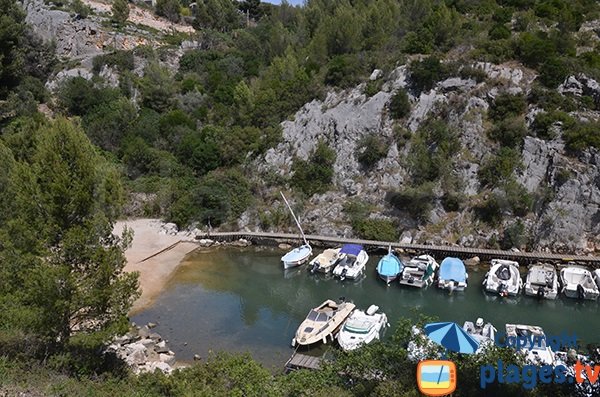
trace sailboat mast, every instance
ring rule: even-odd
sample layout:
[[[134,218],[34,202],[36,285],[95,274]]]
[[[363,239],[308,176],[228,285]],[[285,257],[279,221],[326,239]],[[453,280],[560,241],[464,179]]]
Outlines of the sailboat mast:
[[[305,245],[309,245],[306,239],[303,231],[300,224],[287,200],[281,191],[280,193],[284,201],[297,225],[300,231],[302,237],[304,241]]]

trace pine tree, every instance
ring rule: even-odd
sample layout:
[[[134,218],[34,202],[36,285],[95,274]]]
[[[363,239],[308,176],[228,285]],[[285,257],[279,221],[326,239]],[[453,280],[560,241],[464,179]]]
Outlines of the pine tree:
[[[111,10],[112,12],[112,20],[116,23],[121,26],[125,24],[129,16],[129,6],[127,0],[114,0]]]

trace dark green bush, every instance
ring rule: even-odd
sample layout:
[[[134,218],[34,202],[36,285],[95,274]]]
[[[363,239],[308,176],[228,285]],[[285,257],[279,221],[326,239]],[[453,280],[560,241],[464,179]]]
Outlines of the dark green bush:
[[[383,219],[376,219],[369,218],[365,219],[359,219],[352,222],[352,228],[359,237],[363,239],[390,242],[398,241],[399,235],[398,228],[391,220]]]
[[[118,50],[113,52],[100,55],[94,57],[92,62],[93,66],[92,70],[96,73],[99,73],[104,65],[111,67],[115,67],[121,72],[128,70],[130,71],[134,69],[134,59],[133,52],[131,51]]]
[[[493,126],[489,132],[489,136],[503,146],[508,147],[521,147],[525,136],[527,135],[527,129],[522,118],[520,117],[509,117],[511,118],[506,118],[499,121]]]
[[[573,152],[576,152],[584,150],[590,147],[600,148],[600,123],[596,122],[576,122],[569,128],[564,131],[563,136],[567,149]]]
[[[503,237],[500,243],[500,247],[505,250],[513,248],[513,247],[521,249],[526,242],[525,227],[521,220],[517,220],[517,221],[513,223],[504,230]]]
[[[390,101],[389,107],[390,115],[393,119],[400,119],[404,118],[409,115],[411,110],[411,106],[410,101],[408,95],[404,89],[399,89],[392,97]]]
[[[390,193],[388,199],[391,205],[393,205],[398,210],[406,212],[418,220],[422,221],[426,221],[430,210],[431,210],[435,196],[433,193],[433,183],[426,183],[418,187],[408,187],[400,191]]]
[[[496,194],[490,194],[490,196],[474,206],[474,210],[477,217],[487,223],[491,225],[497,225],[501,221],[503,213],[501,205],[498,198]]]
[[[502,147],[497,155],[491,157],[479,168],[478,175],[479,180],[482,186],[486,186],[497,187],[511,178],[515,168],[520,167],[520,152],[512,148],[506,147]]]
[[[547,33],[538,31],[534,33],[528,32],[521,33],[515,44],[515,52],[518,58],[526,65],[534,68],[551,58],[556,57],[556,47],[552,40],[548,37]]]
[[[565,112],[557,110],[553,110],[548,112],[541,112],[537,114],[533,123],[532,127],[538,137],[545,139],[555,139],[555,134],[550,128],[556,123],[560,123],[562,129],[566,130],[574,126],[575,120]]]
[[[304,160],[296,159],[292,166],[293,175],[291,181],[291,185],[298,189],[307,195],[311,196],[317,193],[322,193],[326,192],[332,180],[334,172],[333,167],[336,157],[335,152],[324,142],[320,140],[314,152],[309,156],[308,160]]]
[[[510,38],[511,34],[511,31],[503,24],[496,24],[490,29],[489,34],[489,38],[492,40],[497,40],[506,39]]]
[[[483,69],[475,67],[465,66],[459,69],[459,76],[464,79],[469,79],[469,78],[474,80],[478,83],[484,82],[487,78],[487,74]]]
[[[533,206],[533,198],[531,194],[529,194],[525,187],[513,180],[509,180],[504,186],[504,190],[506,195],[507,209],[511,211],[514,216],[526,216],[531,210]]]
[[[550,58],[541,65],[540,70],[540,74],[539,78],[541,83],[547,87],[551,88],[555,88],[562,83],[569,73],[569,69],[565,64],[560,58]]]
[[[447,68],[441,63],[439,58],[435,56],[430,56],[421,61],[414,61],[410,64],[409,69],[411,84],[411,88],[417,92],[428,91],[432,89],[437,82],[447,77]]]
[[[65,81],[59,89],[58,98],[59,104],[71,114],[81,116],[86,115],[96,106],[114,101],[119,97],[119,92],[111,88],[96,88],[92,82],[87,80],[82,77],[75,77]]]
[[[361,165],[362,165],[366,168],[371,168],[381,160],[386,157],[389,149],[389,146],[386,140],[382,137],[376,134],[367,135],[358,143],[356,151],[357,159]]]
[[[355,55],[337,55],[331,59],[327,66],[327,70],[324,81],[328,85],[336,86],[342,88],[346,88],[354,85],[359,81],[361,69],[358,59]]]
[[[525,112],[527,103],[524,96],[520,94],[514,95],[506,93],[503,93],[496,96],[490,108],[489,113],[490,118],[497,121],[502,120],[508,117],[517,116]]]

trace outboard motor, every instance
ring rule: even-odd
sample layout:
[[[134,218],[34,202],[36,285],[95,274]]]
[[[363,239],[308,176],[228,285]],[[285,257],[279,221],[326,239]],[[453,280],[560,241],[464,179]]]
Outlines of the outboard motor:
[[[346,268],[345,267],[342,271],[341,275],[340,276],[340,280],[345,280],[347,272],[348,269]]]
[[[498,287],[498,292],[501,297],[507,297],[508,295],[508,288],[506,284],[505,283],[501,283]]]
[[[580,284],[578,284],[577,287],[578,298],[583,300],[585,297],[585,292],[583,286]]]
[[[544,287],[542,286],[540,286],[537,291],[537,297],[540,298],[540,299],[545,297],[546,293],[546,291]]]
[[[310,271],[310,272],[314,274],[316,270],[319,266],[318,262],[314,262],[316,263],[313,263],[312,267]]]

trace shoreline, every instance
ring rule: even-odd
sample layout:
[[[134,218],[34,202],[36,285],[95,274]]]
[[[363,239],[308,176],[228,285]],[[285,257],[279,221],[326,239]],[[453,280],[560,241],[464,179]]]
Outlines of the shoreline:
[[[115,223],[113,234],[120,235],[126,226],[133,231],[133,239],[131,245],[124,253],[126,259],[125,272],[139,272],[139,287],[141,291],[141,295],[134,303],[129,312],[130,316],[135,314],[151,305],[164,289],[166,285],[187,254],[195,250],[199,245],[193,238],[183,233],[169,233],[165,230],[163,222],[157,219],[134,219],[130,220],[120,220]],[[171,249],[161,252],[172,245]],[[147,258],[156,253],[160,254]]]

